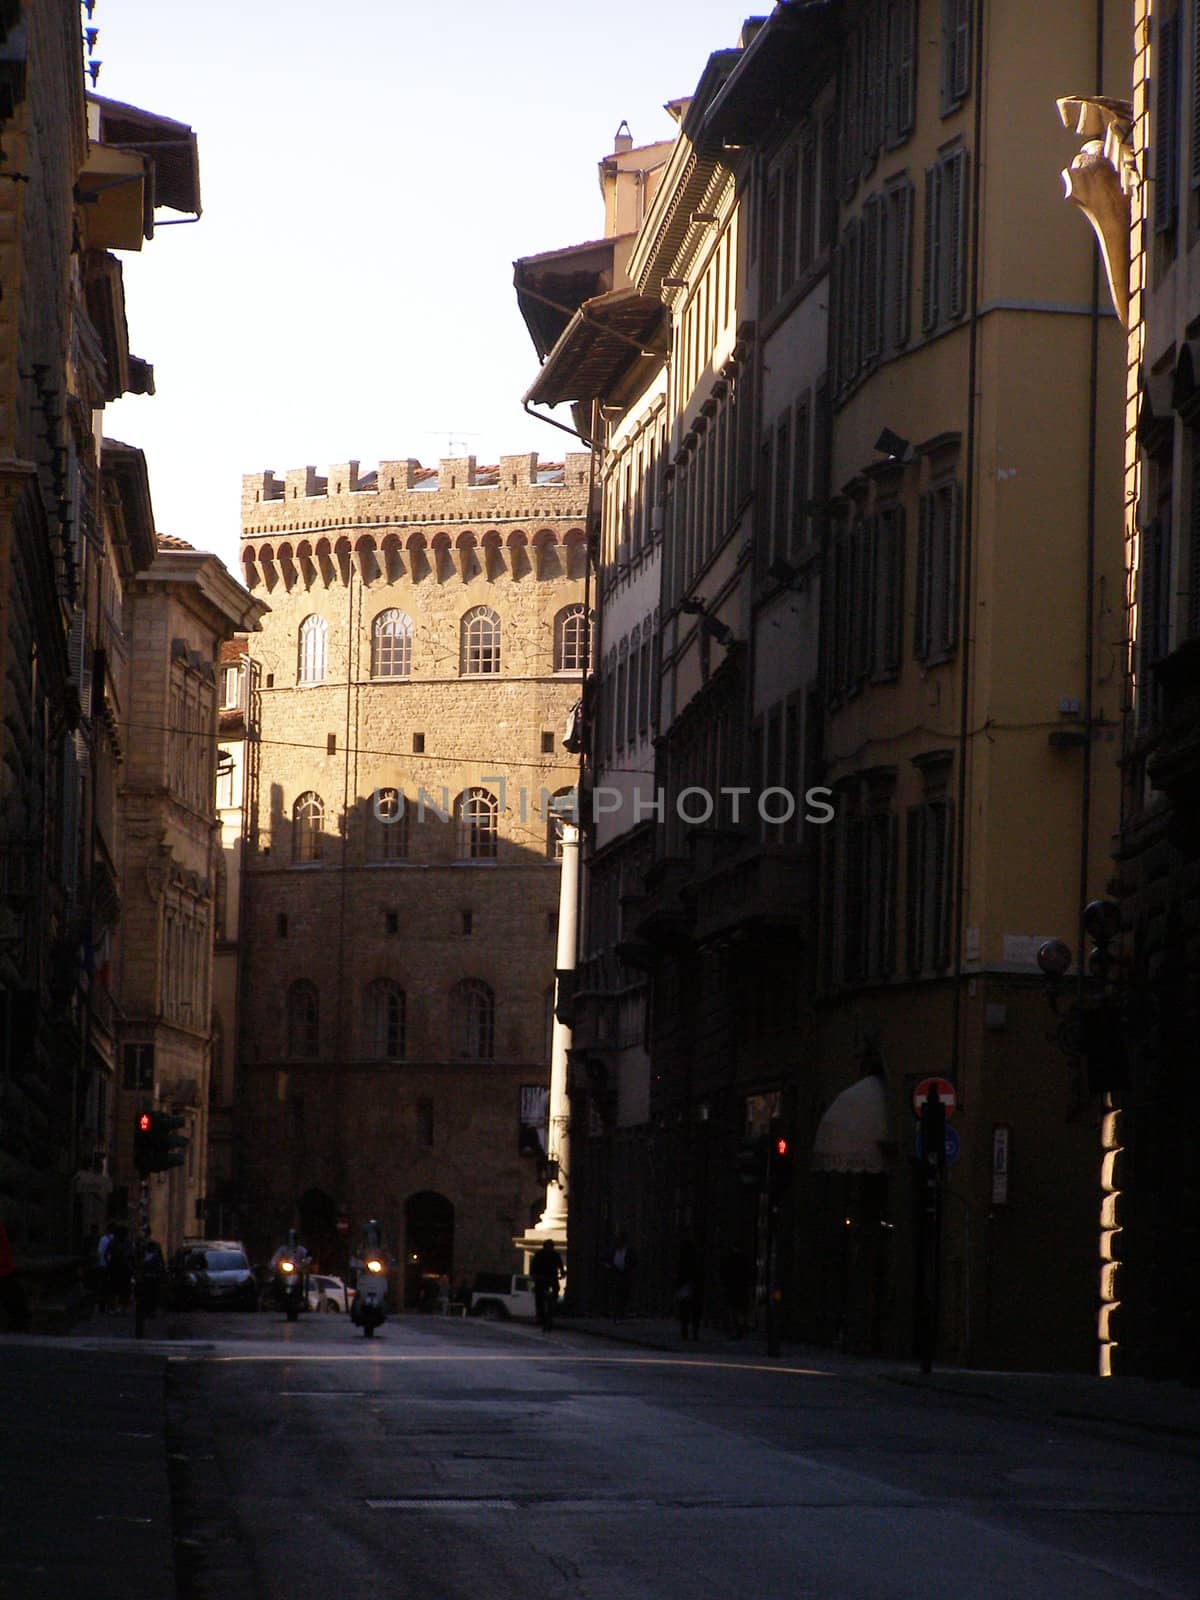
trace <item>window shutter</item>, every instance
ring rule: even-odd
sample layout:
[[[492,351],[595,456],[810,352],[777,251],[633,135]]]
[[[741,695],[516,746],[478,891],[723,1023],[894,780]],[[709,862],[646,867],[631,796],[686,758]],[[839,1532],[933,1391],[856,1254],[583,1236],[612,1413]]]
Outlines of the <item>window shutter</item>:
[[[856,219],[847,226],[845,238],[845,257],[842,282],[843,383],[851,383],[856,378],[860,367],[861,351],[860,225]]]
[[[883,271],[885,302],[883,315],[884,325],[882,338],[885,353],[903,347],[909,339],[909,312],[911,292],[911,241],[913,186],[906,180],[888,191],[886,198],[886,213],[884,218]]]
[[[960,486],[956,479],[943,488],[941,510],[942,536],[942,575],[943,596],[941,602],[943,621],[941,644],[945,651],[950,652],[956,646],[958,614],[961,504]]]
[[[948,282],[946,300],[946,313],[952,320],[963,316],[966,296],[967,216],[967,193],[969,177],[965,150],[958,150],[949,158],[943,190],[948,210],[945,220],[945,250]]]
[[[906,826],[906,951],[908,972],[915,974],[922,970],[924,957],[922,923],[924,859],[923,806],[908,807]]]
[[[927,491],[920,496],[914,615],[914,633],[913,650],[915,659],[924,660],[930,652],[930,626],[929,583],[931,563],[930,550],[933,519],[933,493]]]
[[[864,936],[867,922],[864,892],[865,834],[868,823],[866,819],[855,817],[848,820],[843,890],[842,945],[842,976],[848,982],[864,976]]]
[[[890,811],[883,820],[884,869],[881,875],[882,913],[880,976],[889,977],[896,972],[896,898],[898,870],[899,817]]]
[[[792,494],[793,506],[790,528],[789,553],[799,552],[807,542],[809,524],[810,476],[809,472],[810,416],[808,402],[797,401],[794,414],[794,460]]]
[[[798,272],[803,275],[812,263],[817,247],[818,201],[816,147],[814,138],[810,134],[800,148],[800,182],[797,251]]]
[[[941,168],[934,164],[926,169],[923,278],[923,303],[922,326],[924,331],[930,332],[938,322],[939,253],[941,232],[940,225]]]
[[[912,132],[915,116],[916,61],[916,0],[892,0],[889,19],[889,62],[890,114],[888,132],[889,142],[898,143]]]
[[[1156,232],[1167,232],[1175,225],[1178,180],[1179,108],[1178,82],[1179,74],[1179,18],[1163,17],[1158,24],[1157,43],[1157,64],[1158,78],[1153,135],[1154,141],[1154,226]]]
[[[881,206],[879,197],[873,195],[864,205],[862,219],[863,224],[861,281],[862,293],[862,359],[867,363],[874,361],[880,353],[880,321],[882,277],[880,260]]]
[[[883,574],[879,587],[880,609],[876,630],[877,641],[876,671],[897,672],[901,665],[904,586],[905,511],[902,505],[889,508],[881,518],[881,563]]]
[[[972,0],[954,0],[952,71],[951,91],[953,100],[957,103],[966,97],[970,86],[970,74],[971,16]]]
[[[876,607],[877,544],[879,533],[879,518],[875,515],[860,520],[858,526],[858,591],[854,599],[856,634],[855,678],[860,680],[870,675],[874,666],[873,644]]]
[[[1192,15],[1191,114],[1192,118],[1191,135],[1191,188],[1200,188],[1200,0],[1193,0]]]
[[[951,957],[953,883],[950,868],[952,856],[953,826],[953,804],[944,800],[929,808],[932,831],[931,841],[934,857],[931,885],[933,904],[933,965],[940,970],[950,965]]]

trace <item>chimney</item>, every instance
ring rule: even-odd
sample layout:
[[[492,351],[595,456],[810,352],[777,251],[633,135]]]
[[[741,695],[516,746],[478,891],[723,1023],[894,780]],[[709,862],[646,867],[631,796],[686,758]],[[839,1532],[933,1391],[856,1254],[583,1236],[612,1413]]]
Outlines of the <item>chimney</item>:
[[[614,139],[614,154],[628,153],[633,147],[633,139],[627,121],[623,119],[616,132]]]

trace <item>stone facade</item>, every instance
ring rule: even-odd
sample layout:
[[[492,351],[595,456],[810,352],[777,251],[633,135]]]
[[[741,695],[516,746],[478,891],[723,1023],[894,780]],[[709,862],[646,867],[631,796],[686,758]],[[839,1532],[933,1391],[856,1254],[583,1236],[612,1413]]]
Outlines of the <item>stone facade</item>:
[[[372,1215],[407,1265],[406,1297],[418,1299],[422,1275],[504,1268],[540,1194],[535,1164],[518,1153],[522,1089],[545,1089],[558,879],[546,800],[574,784],[574,764],[560,747],[568,712],[580,696],[581,666],[566,619],[583,616],[589,457],[577,453],[554,469],[522,455],[481,470],[470,457],[423,469],[415,461],[389,462],[360,477],[357,464],[246,478],[243,497],[243,561],[247,584],[272,610],[249,650],[259,686],[259,762],[247,826],[241,926],[243,974],[238,1096],[239,1182],[252,1249],[265,1252],[294,1221],[323,1262],[340,1264],[344,1250],[334,1222],[345,1215],[352,1239]],[[487,791],[474,823],[460,814],[467,791]]]

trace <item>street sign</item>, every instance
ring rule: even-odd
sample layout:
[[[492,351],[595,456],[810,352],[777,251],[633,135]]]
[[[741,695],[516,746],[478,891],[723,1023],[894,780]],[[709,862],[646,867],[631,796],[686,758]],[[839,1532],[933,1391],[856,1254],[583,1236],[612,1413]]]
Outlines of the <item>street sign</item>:
[[[955,1129],[948,1125],[945,1129],[945,1161],[947,1165],[953,1164],[958,1158],[960,1151],[960,1139]],[[924,1160],[924,1153],[922,1131],[919,1127],[916,1132],[915,1146],[918,1159]]]
[[[925,1101],[931,1092],[935,1092],[943,1106],[947,1116],[952,1115],[957,1108],[957,1097],[954,1085],[947,1078],[932,1076],[919,1081],[913,1093],[913,1111],[919,1118]]]

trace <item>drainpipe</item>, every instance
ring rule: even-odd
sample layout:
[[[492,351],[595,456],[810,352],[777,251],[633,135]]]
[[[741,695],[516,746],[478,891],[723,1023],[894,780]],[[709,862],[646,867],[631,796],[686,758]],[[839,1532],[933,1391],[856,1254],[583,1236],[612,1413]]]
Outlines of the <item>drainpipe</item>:
[[[978,363],[980,330],[980,246],[982,149],[985,41],[987,6],[980,0],[976,23],[974,62],[974,102],[971,213],[971,314],[968,362],[968,410],[961,562],[962,592],[960,599],[961,639],[960,673],[959,756],[956,791],[956,834],[953,932],[954,939],[951,1080],[957,1084],[962,1062],[964,900],[965,896],[969,742],[971,723],[972,610],[971,559],[976,499],[975,484],[978,441],[977,406]]]

